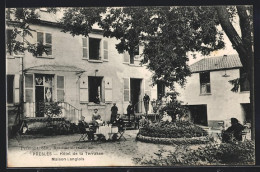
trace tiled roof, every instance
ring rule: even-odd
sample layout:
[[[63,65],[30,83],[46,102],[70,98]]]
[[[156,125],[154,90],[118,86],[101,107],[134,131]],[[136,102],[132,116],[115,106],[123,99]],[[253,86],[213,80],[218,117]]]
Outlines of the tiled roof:
[[[190,68],[191,72],[198,72],[215,70],[228,69],[233,68],[237,68],[242,67],[242,64],[238,55],[236,54],[233,55],[221,56],[206,58],[205,58],[191,65],[190,64]]]
[[[25,69],[25,71],[58,71],[73,72],[84,72],[86,71],[82,69],[74,66],[70,66],[54,65],[39,65],[41,66],[36,66]]]

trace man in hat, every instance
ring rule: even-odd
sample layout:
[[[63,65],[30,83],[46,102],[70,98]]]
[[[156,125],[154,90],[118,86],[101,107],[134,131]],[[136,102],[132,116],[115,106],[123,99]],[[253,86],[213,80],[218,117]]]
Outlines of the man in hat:
[[[145,93],[145,94],[143,98],[146,115],[148,113],[149,109],[149,105],[150,97]]]
[[[110,122],[113,123],[117,116],[118,110],[118,106],[117,108],[116,103],[113,103],[113,106],[111,108],[111,118]]]
[[[223,132],[222,139],[223,142],[229,142],[231,141],[233,135],[234,140],[238,141],[242,141],[242,131],[243,131],[245,127],[239,123],[239,121],[235,118],[231,118],[231,125],[227,130]]]

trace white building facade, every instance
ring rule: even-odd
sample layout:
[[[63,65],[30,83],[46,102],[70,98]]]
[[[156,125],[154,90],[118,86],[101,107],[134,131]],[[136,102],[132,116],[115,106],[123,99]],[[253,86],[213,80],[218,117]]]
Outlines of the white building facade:
[[[229,81],[234,79],[239,78],[242,73],[242,65],[239,59],[238,55],[229,55],[225,56],[206,58],[201,60],[191,65],[190,68],[193,74],[189,77],[187,77],[187,82],[185,88],[180,88],[176,91],[180,92],[180,96],[179,99],[183,101],[185,106],[186,105],[189,107],[190,111],[191,120],[195,123],[208,126],[216,126],[219,121],[228,121],[229,123],[231,117],[237,118],[242,124],[247,122],[251,122],[252,118],[252,113],[249,112],[249,102],[250,104],[249,95],[249,84],[247,80],[241,84],[237,92],[232,92],[233,85]]]
[[[48,47],[48,52],[35,57],[29,51],[19,55],[6,53],[6,60],[7,86],[7,104],[8,108],[12,108],[12,106],[21,102],[21,96],[23,97],[24,111],[24,116],[29,118],[44,117],[44,114],[38,113],[40,102],[63,102],[63,115],[70,120],[77,123],[81,115],[85,116],[87,121],[91,120],[94,109],[98,109],[104,121],[110,121],[111,107],[113,103],[117,104],[119,114],[125,114],[130,100],[134,104],[136,113],[144,113],[143,97],[146,92],[152,99],[157,99],[157,88],[151,86],[151,80],[152,72],[148,70],[145,66],[140,65],[141,56],[137,53],[134,60],[130,60],[129,53],[119,54],[114,46],[120,41],[110,38],[104,38],[101,30],[93,30],[88,37],[80,36],[72,36],[71,34],[62,32],[55,22],[42,21],[38,24],[29,26],[37,32],[32,32],[32,36],[25,39],[31,43],[42,43]],[[8,40],[8,33],[12,28],[10,25],[7,29],[7,42]],[[96,96],[99,96],[100,103],[96,103]],[[149,113],[153,112],[150,104]]]

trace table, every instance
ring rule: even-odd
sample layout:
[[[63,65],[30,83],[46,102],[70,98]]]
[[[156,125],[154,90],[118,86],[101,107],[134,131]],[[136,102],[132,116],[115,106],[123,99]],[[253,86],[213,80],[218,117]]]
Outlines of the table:
[[[97,135],[99,134],[104,136],[106,140],[111,139],[111,138],[113,135],[118,133],[118,127],[114,126],[110,126],[106,125],[107,126],[99,126],[99,129],[98,127],[95,134]]]

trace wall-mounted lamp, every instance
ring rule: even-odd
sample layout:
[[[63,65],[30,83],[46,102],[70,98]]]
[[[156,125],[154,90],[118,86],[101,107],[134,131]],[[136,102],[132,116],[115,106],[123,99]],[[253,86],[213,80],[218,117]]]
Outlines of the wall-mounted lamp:
[[[95,71],[95,75],[96,77],[96,73],[100,70],[96,69]]]
[[[225,68],[225,74],[221,76],[224,77],[229,77],[231,75],[227,75],[226,70]],[[224,59],[227,58],[227,55],[223,55],[223,60],[222,61],[226,60]],[[224,66],[224,65],[223,64],[223,66]]]

